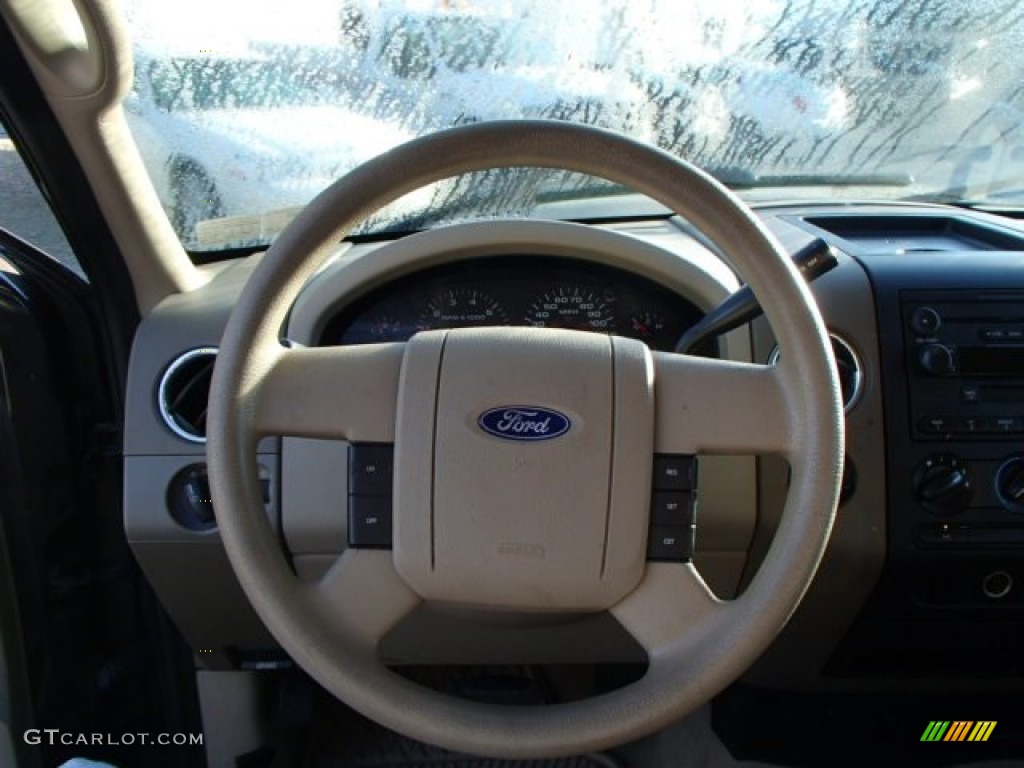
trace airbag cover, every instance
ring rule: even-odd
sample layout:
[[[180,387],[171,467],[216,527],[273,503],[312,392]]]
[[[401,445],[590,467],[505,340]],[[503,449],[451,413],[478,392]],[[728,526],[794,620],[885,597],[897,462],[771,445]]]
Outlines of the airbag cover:
[[[592,333],[546,329],[502,328],[446,331],[417,335],[410,344],[404,361],[396,436],[395,559],[399,572],[422,597],[476,605],[538,610],[595,610],[608,607],[629,592],[642,576],[653,416],[649,354],[643,344]],[[621,445],[624,436],[635,442]]]

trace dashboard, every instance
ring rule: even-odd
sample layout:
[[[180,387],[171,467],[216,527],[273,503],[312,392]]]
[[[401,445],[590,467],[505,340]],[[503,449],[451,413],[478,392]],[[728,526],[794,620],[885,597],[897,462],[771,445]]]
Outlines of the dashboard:
[[[856,362],[858,395],[846,410],[846,491],[826,555],[814,583],[783,633],[746,676],[749,681],[780,688],[857,690],[985,675],[1024,676],[1016,656],[1024,610],[1024,461],[1018,445],[1023,429],[1024,227],[1009,219],[936,206],[885,204],[761,206],[757,215],[791,254],[818,236],[841,250],[839,265],[811,286],[828,329]],[[390,241],[347,245],[310,281],[294,306],[284,334],[296,344],[323,346],[403,342],[420,330],[495,325],[559,327],[630,336],[657,350],[671,350],[679,335],[741,285],[727,262],[677,217],[588,225],[553,222],[491,222],[448,227]],[[190,440],[165,422],[174,401],[163,392],[182,370],[192,401],[202,407],[212,361],[232,308],[261,255],[219,267],[205,288],[166,300],[141,324],[132,354],[125,439],[125,528],[138,561],[189,641],[212,650],[202,661],[212,669],[232,669],[272,658],[275,645],[251,610],[231,571],[213,524],[190,528],[169,512],[168,490],[180,477],[193,478],[205,460],[201,423]],[[695,564],[717,595],[727,599],[741,592],[771,544],[788,486],[786,461],[766,456],[701,456]],[[266,510],[299,577],[318,579],[346,547],[347,446],[344,442],[270,436],[257,450]],[[629,658],[630,650],[614,645],[613,631],[588,625],[576,635],[566,628],[538,654],[577,661]],[[732,360],[767,363],[780,353],[768,323],[760,320],[724,335],[708,353]],[[388,648],[391,657],[418,664],[412,645],[443,658],[451,628],[439,631],[436,624],[404,633],[412,642]]]

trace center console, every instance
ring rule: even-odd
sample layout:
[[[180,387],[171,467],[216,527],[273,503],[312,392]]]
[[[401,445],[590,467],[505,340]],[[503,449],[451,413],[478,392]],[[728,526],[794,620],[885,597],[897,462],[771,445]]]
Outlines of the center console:
[[[910,489],[912,497],[899,521],[903,542],[935,555],[958,550],[986,562],[974,578],[950,579],[947,573],[932,574],[918,583],[917,598],[928,604],[992,605],[1003,602],[1024,603],[1024,584],[1013,549],[1024,548],[1024,291],[1001,289],[945,291],[911,290],[900,292],[902,336],[907,376],[908,431],[916,464],[911,473]]]
[[[1017,646],[1024,623],[1024,271],[1020,268],[1024,236],[1013,223],[990,216],[915,213],[911,215],[809,218],[799,222],[805,230],[828,239],[859,262],[870,279],[876,303],[885,416],[887,553],[883,573],[871,599],[830,662],[829,673],[842,677],[865,675],[916,678],[944,670],[949,676],[1007,678],[1024,676]]]

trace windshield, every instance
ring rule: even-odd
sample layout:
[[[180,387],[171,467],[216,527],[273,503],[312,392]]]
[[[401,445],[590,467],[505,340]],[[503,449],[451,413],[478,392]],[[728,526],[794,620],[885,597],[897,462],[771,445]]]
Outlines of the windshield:
[[[135,87],[126,105],[128,120],[161,199],[186,248],[208,250],[267,244],[302,205],[355,165],[410,138],[458,124],[493,119],[542,118],[579,121],[621,131],[699,164],[750,199],[816,198],[907,199],[1013,206],[1024,203],[1022,116],[1024,13],[1015,0],[860,0],[765,0],[740,4],[709,0],[405,0],[191,0],[172,4],[158,0],[128,0],[127,11],[135,48]],[[463,217],[530,214],[539,205],[623,192],[578,175],[517,169],[451,180],[402,200],[364,225],[364,231],[405,230]]]

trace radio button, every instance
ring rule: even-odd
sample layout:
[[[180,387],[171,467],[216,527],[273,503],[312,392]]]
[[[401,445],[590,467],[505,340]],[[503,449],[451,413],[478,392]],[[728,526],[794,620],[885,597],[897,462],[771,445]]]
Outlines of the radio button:
[[[970,417],[956,420],[953,426],[955,434],[975,434],[984,432],[985,420],[974,417]]]
[[[941,326],[941,318],[937,311],[930,307],[918,307],[912,313],[910,317],[909,324],[912,331],[918,335],[928,337],[933,335]]]
[[[1007,417],[1009,418],[999,418],[995,420],[997,431],[1002,432],[1020,432],[1022,429],[1022,422],[1020,418]]]
[[[955,367],[952,350],[941,344],[927,344],[919,351],[918,360],[921,368],[928,373],[938,376],[945,376],[955,372]]]
[[[981,391],[979,385],[970,384],[962,386],[961,390],[961,402],[966,403],[977,403],[981,401]]]
[[[924,433],[938,435],[948,435],[954,431],[954,424],[952,420],[948,418],[939,416],[928,416],[921,419],[918,424],[919,429]]]
[[[1007,416],[986,419],[982,420],[982,431],[991,434],[1009,434],[1021,431],[1021,419]]]

